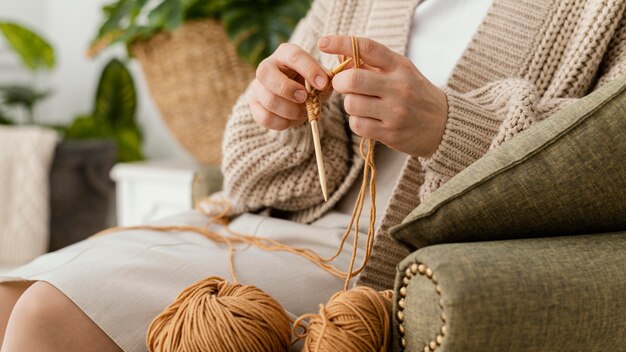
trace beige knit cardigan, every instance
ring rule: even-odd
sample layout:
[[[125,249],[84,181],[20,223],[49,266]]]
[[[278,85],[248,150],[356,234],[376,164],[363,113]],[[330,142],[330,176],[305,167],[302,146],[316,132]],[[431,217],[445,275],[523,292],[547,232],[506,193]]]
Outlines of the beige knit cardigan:
[[[448,120],[443,140],[434,155],[427,159],[408,157],[388,207],[378,228],[373,256],[358,282],[378,289],[392,287],[396,264],[409,252],[388,236],[389,228],[397,224],[428,195],[491,149],[500,145],[569,102],[582,96],[626,71],[626,30],[624,12],[626,0],[495,0],[444,88],[449,104]],[[324,105],[320,124],[330,199],[324,203],[320,190],[310,130],[307,125],[279,132],[265,129],[254,122],[248,103],[249,91],[239,99],[228,122],[223,143],[222,170],[225,178],[223,195],[235,205],[235,213],[268,209],[277,215],[301,222],[312,222],[334,206],[360,174],[363,163],[355,147],[358,138],[349,131],[341,94],[334,94]],[[316,0],[290,40],[313,54],[326,67],[335,66],[336,58],[320,53],[316,46],[317,39],[324,34],[351,34],[372,38],[399,53],[405,53],[412,16],[419,0]]]

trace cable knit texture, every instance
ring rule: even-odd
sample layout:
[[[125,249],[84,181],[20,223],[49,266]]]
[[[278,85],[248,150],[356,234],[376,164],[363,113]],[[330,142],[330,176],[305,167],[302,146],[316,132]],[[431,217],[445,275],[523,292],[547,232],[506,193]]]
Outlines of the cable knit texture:
[[[426,197],[490,150],[496,148],[564,106],[587,94],[592,90],[626,72],[626,36],[623,0],[495,0],[443,89],[448,98],[449,110],[446,131],[437,150],[431,158],[408,158],[379,228],[371,260],[357,282],[379,289],[392,287],[396,264],[409,253],[388,236],[388,229],[397,224]],[[237,103],[227,126],[224,140],[222,169],[225,176],[224,192],[220,195],[235,204],[235,214],[246,211],[277,210],[293,221],[312,222],[334,206],[358,176],[363,164],[355,147],[359,138],[349,131],[341,94],[335,94],[324,104],[320,126],[330,197],[328,202],[322,201],[309,125],[278,132],[264,129],[253,121],[248,104],[248,91]],[[405,54],[412,15],[419,0],[316,0],[308,15],[298,26],[291,40],[310,52],[326,67],[335,66],[336,58],[322,54],[316,48],[317,39],[324,34],[351,34],[373,38],[399,53]]]

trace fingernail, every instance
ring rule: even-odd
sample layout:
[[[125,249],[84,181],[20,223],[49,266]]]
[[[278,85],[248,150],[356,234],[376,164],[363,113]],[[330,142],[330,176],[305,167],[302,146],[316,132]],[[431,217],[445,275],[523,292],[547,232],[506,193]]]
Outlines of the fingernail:
[[[318,89],[322,89],[325,88],[327,80],[326,77],[324,77],[319,75],[315,77],[315,82],[317,86]]]
[[[306,93],[304,90],[297,90],[294,94],[295,99],[300,102],[304,102],[306,99],[307,94]]]
[[[318,42],[318,46],[321,48],[323,48],[327,47],[330,43],[330,38],[329,38],[325,36],[323,37],[321,37]]]

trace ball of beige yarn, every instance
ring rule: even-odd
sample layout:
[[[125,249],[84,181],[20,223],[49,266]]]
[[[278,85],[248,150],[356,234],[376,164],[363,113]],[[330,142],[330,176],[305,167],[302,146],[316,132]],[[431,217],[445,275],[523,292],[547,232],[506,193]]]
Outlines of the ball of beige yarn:
[[[277,301],[256,287],[231,283],[219,277],[209,277],[185,289],[170,306],[153,321],[148,331],[147,346],[150,351],[159,352],[201,352],[210,351],[231,352],[256,351],[261,352],[288,351],[290,344],[290,322],[284,310]]]
[[[392,295],[391,291],[379,292],[367,287],[358,287],[345,291],[339,292],[332,296],[327,305],[321,305],[319,313],[309,319],[308,332],[305,341],[303,352],[321,352],[386,351],[388,347],[391,325]]]

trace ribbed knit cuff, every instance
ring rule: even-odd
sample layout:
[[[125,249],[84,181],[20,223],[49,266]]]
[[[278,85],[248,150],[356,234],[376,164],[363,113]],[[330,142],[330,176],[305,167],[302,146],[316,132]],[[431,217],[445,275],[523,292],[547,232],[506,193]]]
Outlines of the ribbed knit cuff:
[[[441,142],[435,153],[429,158],[419,158],[425,170],[438,174],[447,179],[460,172],[487,152],[491,143],[499,128],[501,121],[495,118],[491,103],[483,94],[469,96],[457,93],[445,87],[443,92],[447,95],[448,105],[448,117],[444,134]]]

